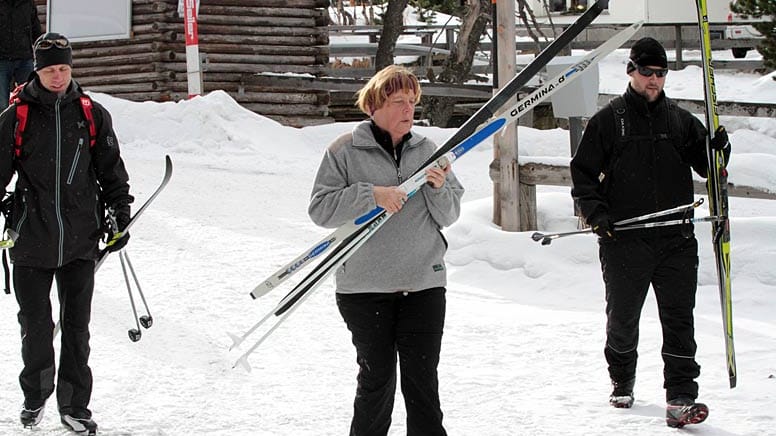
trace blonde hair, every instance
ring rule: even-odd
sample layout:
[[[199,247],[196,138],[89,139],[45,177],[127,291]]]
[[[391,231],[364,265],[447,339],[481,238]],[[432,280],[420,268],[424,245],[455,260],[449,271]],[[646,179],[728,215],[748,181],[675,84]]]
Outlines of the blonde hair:
[[[404,67],[396,65],[389,65],[375,74],[364,87],[359,90],[356,105],[366,114],[370,116],[378,109],[382,107],[386,100],[393,94],[400,91],[410,91],[415,93],[415,101],[416,105],[420,101],[421,93],[420,85],[416,76],[408,69]]]

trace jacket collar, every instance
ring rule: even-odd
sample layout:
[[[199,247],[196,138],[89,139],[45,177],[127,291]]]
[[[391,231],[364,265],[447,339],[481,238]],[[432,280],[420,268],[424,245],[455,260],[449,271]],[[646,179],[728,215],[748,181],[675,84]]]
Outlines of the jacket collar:
[[[19,96],[22,101],[36,103],[46,105],[52,105],[56,102],[58,98],[57,94],[51,92],[44,88],[35,74],[28,83],[24,87]],[[83,93],[80,87],[75,80],[71,80],[71,82],[63,96],[59,97],[61,101],[68,101],[75,100],[80,97]]]
[[[366,120],[357,124],[352,131],[353,135],[353,147],[381,147],[374,134],[371,127],[372,121],[370,120]],[[405,140],[403,148],[416,146],[425,140],[426,138],[416,132],[411,132],[408,139]]]
[[[629,84],[627,89],[623,96],[632,108],[633,107],[639,114],[646,115],[658,111],[666,109],[668,100],[664,91],[662,91],[655,102],[650,103],[642,96],[635,91],[630,84]]]

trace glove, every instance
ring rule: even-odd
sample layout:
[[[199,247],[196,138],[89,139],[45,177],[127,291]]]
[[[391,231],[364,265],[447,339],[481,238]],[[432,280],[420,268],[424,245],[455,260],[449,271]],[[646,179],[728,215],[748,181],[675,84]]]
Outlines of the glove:
[[[128,203],[124,202],[120,202],[109,208],[108,215],[108,232],[106,244],[106,249],[110,252],[115,252],[124,248],[128,242],[130,236],[128,232],[124,231],[130,221],[130,207]]]
[[[728,135],[726,130],[723,126],[719,126],[715,131],[714,137],[710,140],[710,144],[711,148],[718,151],[722,151],[726,148],[730,146]]]
[[[609,219],[608,215],[604,214],[594,216],[590,221],[591,228],[594,233],[598,235],[601,240],[607,241],[611,241],[616,239],[615,232],[611,223]]]

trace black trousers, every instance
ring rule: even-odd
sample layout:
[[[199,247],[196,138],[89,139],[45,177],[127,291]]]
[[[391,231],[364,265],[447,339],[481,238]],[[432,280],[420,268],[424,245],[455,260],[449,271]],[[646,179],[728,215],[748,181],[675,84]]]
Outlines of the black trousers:
[[[375,436],[386,435],[390,426],[396,388],[396,366],[398,353],[401,377],[401,387],[407,411],[407,436],[446,435],[442,422],[442,413],[439,400],[437,368],[439,360],[446,305],[444,288],[433,288],[417,292],[384,294],[378,293],[348,294],[337,294],[336,299],[341,314],[352,334],[352,341],[356,349],[359,368],[353,418],[350,431],[350,436]]]
[[[695,380],[700,375],[700,367],[695,360],[694,319],[695,296],[697,287],[698,247],[696,238],[669,237],[622,240],[601,243],[599,253],[606,289],[607,341],[604,353],[608,364],[609,373],[613,381],[622,382],[635,377],[640,314],[650,285],[654,288],[663,335],[662,356],[664,364],[664,385],[667,401],[682,395],[697,399],[698,386]]]
[[[89,339],[89,326],[94,283],[94,260],[77,260],[56,269],[45,269],[22,266],[13,266],[13,281],[19,309],[18,318],[21,328],[23,369],[19,377],[26,405],[33,408],[41,406],[53,392],[56,372],[54,359],[52,310],[50,298],[52,279],[56,279],[60,304],[61,334],[61,346],[56,388],[58,405],[61,414],[79,412],[89,414],[88,407],[92,390],[92,374],[88,362],[90,352]]]

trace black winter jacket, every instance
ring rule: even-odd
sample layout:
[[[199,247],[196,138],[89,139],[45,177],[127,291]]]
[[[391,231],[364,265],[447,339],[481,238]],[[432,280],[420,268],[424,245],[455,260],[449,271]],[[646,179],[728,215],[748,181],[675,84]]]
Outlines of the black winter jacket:
[[[93,114],[97,133],[95,145],[90,148],[89,124],[85,118],[78,98],[84,93],[74,80],[65,94],[59,97],[43,88],[36,78],[26,85],[20,95],[21,100],[28,104],[28,118],[19,157],[14,156],[14,130],[16,122],[16,106],[12,105],[0,115],[0,182],[5,188],[17,172],[11,226],[20,234],[15,245],[10,251],[12,261],[19,265],[47,268],[58,267],[77,259],[95,259],[98,253],[98,242],[102,232],[105,206],[130,201],[128,178],[108,111],[98,103],[93,102]]]
[[[24,60],[33,58],[32,46],[35,41],[42,33],[41,26],[33,0],[0,0],[0,60]]]
[[[613,222],[694,202],[694,193],[691,168],[704,178],[707,174],[706,129],[694,115],[679,107],[663,94],[654,102],[650,104],[629,86],[623,97],[626,104],[625,114],[626,136],[618,128],[612,104],[607,105],[591,118],[584,133],[579,147],[571,162],[572,196],[576,199],[582,214],[590,224],[603,213]],[[681,234],[679,225],[650,229],[619,232],[617,238]]]

